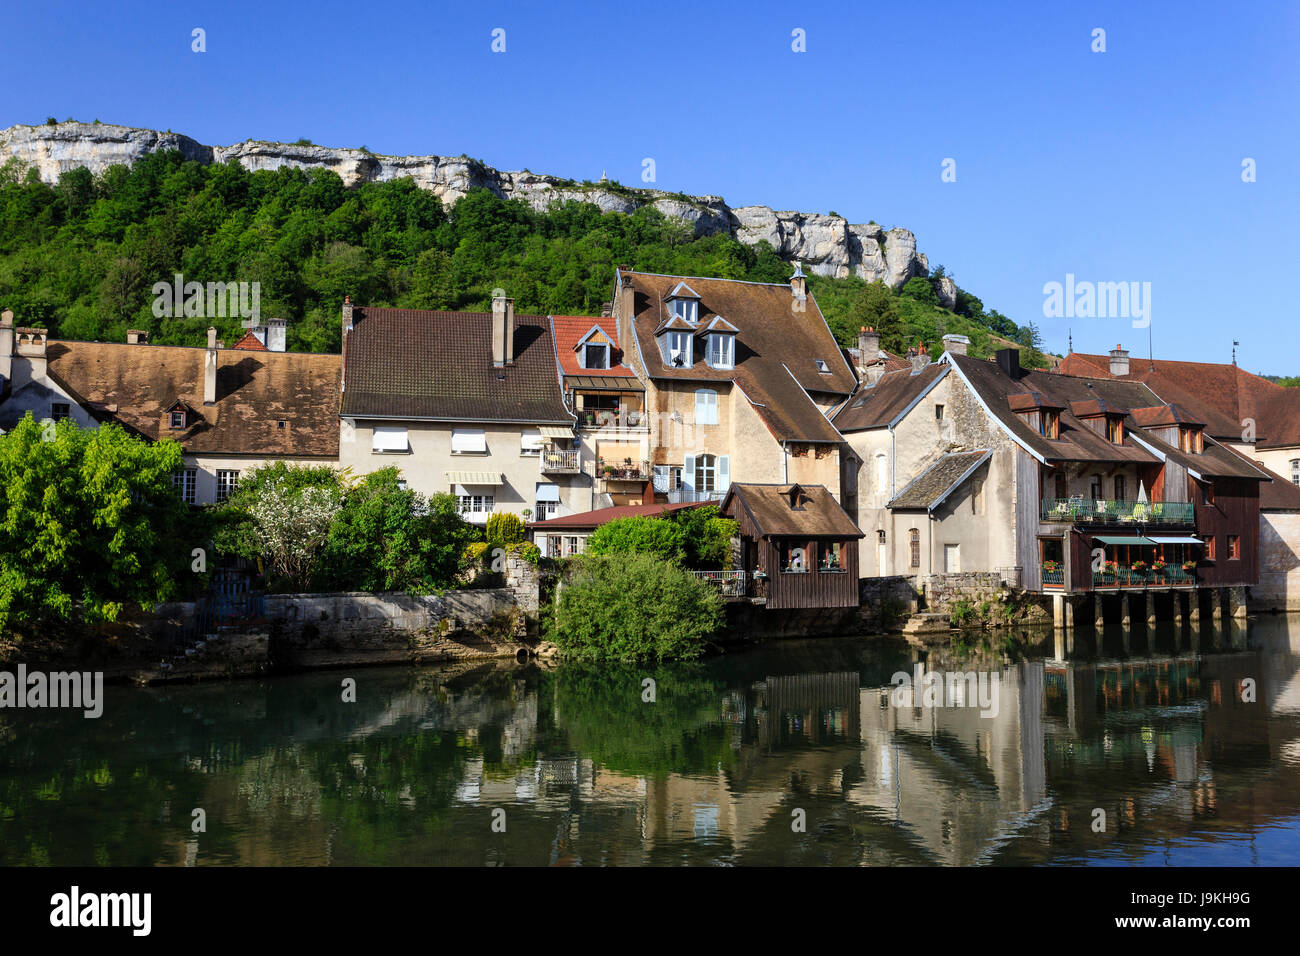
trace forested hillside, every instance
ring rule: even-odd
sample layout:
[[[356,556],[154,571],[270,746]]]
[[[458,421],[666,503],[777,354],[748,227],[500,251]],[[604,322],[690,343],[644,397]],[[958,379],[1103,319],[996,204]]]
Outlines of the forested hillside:
[[[346,188],[337,175],[324,169],[249,172],[235,162],[207,166],[184,160],[178,152],[160,152],[93,177],[85,168],[67,172],[52,186],[14,161],[0,168],[0,307],[12,309],[19,325],[47,327],[54,337],[124,342],[126,329],[146,329],[155,343],[201,345],[210,323],[228,343],[241,335],[240,319],[154,317],[152,286],[181,273],[187,282],[260,282],[262,316],[288,318],[290,350],[337,351],[340,346],[339,306],[345,294],[361,304],[433,309],[488,310],[493,288],[506,288],[521,313],[596,314],[611,295],[615,265],[653,272],[784,282],[792,269],[769,245],[747,246],[724,234],[695,239],[688,228],[648,207],[627,215],[572,201],[540,213],[518,200],[505,201],[487,190],[474,190],[449,208],[407,179]],[[975,354],[987,354],[998,346],[990,332],[1030,346],[1027,362],[1041,364],[1035,327],[1021,328],[963,290],[954,313],[938,306],[933,286],[942,268],[929,278],[913,278],[897,293],[881,283],[811,276],[811,288],[842,345],[854,345],[861,324],[879,327],[884,347],[900,352],[919,338],[932,346],[944,332],[968,334]]]

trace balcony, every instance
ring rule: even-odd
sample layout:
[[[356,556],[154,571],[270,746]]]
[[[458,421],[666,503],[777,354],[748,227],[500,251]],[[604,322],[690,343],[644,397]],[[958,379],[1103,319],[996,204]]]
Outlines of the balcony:
[[[1148,569],[1136,571],[1130,568],[1119,568],[1092,573],[1093,588],[1098,590],[1119,589],[1140,589],[1182,587],[1195,587],[1197,583],[1195,572],[1186,571],[1178,567],[1169,566],[1163,569]]]
[[[601,410],[581,412],[578,424],[579,429],[588,430],[610,429],[615,430],[648,429],[648,420],[641,410],[619,409],[618,411],[610,410]]]
[[[743,570],[731,570],[729,571],[697,571],[691,572],[698,578],[718,588],[722,597],[745,597],[747,573]]]
[[[598,458],[596,462],[596,476],[607,481],[623,481],[644,482],[651,479],[651,467],[648,461],[636,463],[627,458],[621,461]]]
[[[576,450],[544,450],[541,454],[540,468],[543,473],[551,473],[576,474],[581,472],[581,461],[580,452]]]
[[[1041,520],[1049,522],[1066,522],[1074,524],[1117,525],[1133,524],[1150,525],[1195,525],[1195,506],[1189,502],[1154,502],[1103,500],[1079,497],[1067,498],[1044,498],[1041,502]]]
[[[679,488],[666,491],[668,502],[672,504],[691,502],[714,502],[721,503],[726,492],[718,491],[708,491],[692,490],[684,488]]]

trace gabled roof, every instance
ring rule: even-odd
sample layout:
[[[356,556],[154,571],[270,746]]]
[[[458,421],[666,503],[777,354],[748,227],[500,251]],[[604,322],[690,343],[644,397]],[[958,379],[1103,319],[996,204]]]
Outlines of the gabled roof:
[[[268,347],[260,341],[253,331],[249,330],[234,344],[233,348],[237,350],[248,351],[271,351]]]
[[[852,519],[823,485],[807,485],[732,483],[720,508],[724,514],[734,515],[736,506],[742,507],[760,537],[797,535],[849,537],[858,538],[864,536]],[[791,490],[796,490],[795,506],[791,507]]]
[[[664,364],[653,336],[660,330],[661,301],[684,277],[619,271],[618,277],[627,279],[633,291],[633,345],[651,378],[670,380],[732,382],[740,387],[770,432],[778,441],[810,441],[839,442],[841,437],[808,393],[848,397],[857,382],[811,294],[802,305],[804,311],[796,311],[790,285],[690,277],[689,284],[700,296],[700,322],[721,314],[737,331],[734,369],[713,369],[701,360],[686,369]],[[818,372],[814,360],[822,357],[831,370],[827,373]]]
[[[681,316],[670,316],[662,322],[655,328],[654,333],[656,336],[666,331],[683,331],[694,334],[697,328]]]
[[[1238,477],[1261,480],[1266,476],[1214,441],[1206,441],[1203,454],[1187,454],[1149,433],[1128,413],[1125,418],[1123,444],[1113,443],[1072,411],[1075,404],[1099,401],[1113,409],[1149,408],[1161,403],[1144,383],[1107,379],[1091,379],[1056,373],[1023,370],[1013,382],[995,362],[949,354],[948,359],[974,390],[980,401],[1015,441],[1040,460],[1050,464],[1081,461],[1090,462],[1153,464],[1170,457],[1198,475],[1209,477]],[[1009,395],[1036,391],[1066,408],[1060,415],[1058,439],[1045,438],[1026,423],[1010,406]]]
[[[492,314],[355,307],[353,311],[353,327],[345,345],[344,387],[341,412],[345,417],[471,421],[570,423],[574,420],[563,404],[550,323],[542,316],[514,315],[514,364],[497,369],[492,363]]]
[[[609,317],[571,316],[550,316],[561,372],[564,376],[596,376],[602,378],[624,377],[633,378],[635,373],[623,363],[623,353],[619,346],[615,320]],[[607,369],[585,369],[581,367],[576,351],[592,332],[598,329],[611,344],[611,367]]]
[[[715,316],[706,326],[702,322],[699,334],[703,334],[708,332],[731,333],[733,334],[739,331],[736,327],[721,316]]]
[[[894,424],[949,372],[949,366],[937,363],[928,365],[915,375],[908,364],[907,369],[885,373],[874,384],[859,387],[833,418],[834,425],[842,433],[881,428]]]
[[[668,294],[664,296],[665,301],[677,298],[686,298],[699,299],[700,297],[684,280],[677,283]]]
[[[1007,403],[1012,410],[1017,412],[1041,409],[1063,410],[1064,406],[1049,399],[1040,392],[1035,390],[1029,390],[1021,392],[1013,392],[1007,396]]]
[[[907,485],[887,505],[892,509],[924,509],[931,512],[940,505],[993,454],[990,449],[979,449],[974,451],[952,453],[943,455]]]
[[[67,387],[100,421],[114,421],[149,439],[176,438],[189,453],[334,458],[339,453],[338,396],[340,356],[333,354],[217,350],[216,403],[203,404],[206,349],[155,345],[135,345],[52,340],[46,344],[50,376]],[[184,405],[191,427],[175,431],[162,427],[165,411]]]
[[[1133,408],[1130,413],[1138,424],[1145,427],[1166,427],[1180,425],[1199,427],[1203,427],[1205,423],[1193,420],[1180,406],[1170,404],[1144,408]]]

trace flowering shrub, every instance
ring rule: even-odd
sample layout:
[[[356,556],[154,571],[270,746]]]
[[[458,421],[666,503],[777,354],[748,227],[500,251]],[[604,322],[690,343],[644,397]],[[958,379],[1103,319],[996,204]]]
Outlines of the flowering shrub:
[[[331,525],[341,506],[341,495],[336,488],[313,486],[292,489],[285,480],[278,478],[268,484],[248,510],[256,525],[256,534],[261,551],[268,556],[272,570],[298,588],[307,586],[314,561],[329,533]]]

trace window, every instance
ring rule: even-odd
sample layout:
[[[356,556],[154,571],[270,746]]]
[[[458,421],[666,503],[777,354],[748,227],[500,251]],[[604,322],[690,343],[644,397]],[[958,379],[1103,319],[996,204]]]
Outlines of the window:
[[[70,417],[70,403],[51,403],[51,409],[50,418],[56,423]]]
[[[580,539],[576,536],[565,536],[565,549],[564,553],[567,558],[578,554]]]
[[[1181,449],[1187,453],[1201,453],[1203,450],[1203,437],[1200,429],[1194,428],[1180,428]]]
[[[696,456],[695,461],[694,487],[696,491],[705,492],[712,492],[716,490],[717,470],[717,461],[716,456],[706,454]]]
[[[692,337],[689,333],[677,331],[667,333],[668,357],[668,364],[679,367],[689,367],[693,364],[692,347]]]
[[[829,365],[824,359],[814,359],[816,368],[820,372],[826,374],[830,373]]]
[[[1122,475],[1116,475],[1114,479],[1114,496],[1116,500],[1121,501],[1127,500],[1126,495],[1126,478]]]
[[[669,466],[669,488],[672,490],[680,490],[683,486],[683,471],[682,466]]]
[[[216,501],[220,502],[226,500],[233,491],[237,483],[240,473],[238,470],[218,470],[216,474],[217,476],[217,484]]]
[[[710,389],[700,389],[695,392],[695,414],[694,421],[696,425],[718,425],[718,393]]]
[[[459,496],[459,510],[461,514],[478,514],[492,512],[494,505],[494,495],[476,495],[464,494]]]
[[[539,456],[546,441],[542,436],[540,430],[534,429],[527,429],[522,431],[521,436],[521,455],[526,456]]]
[[[1107,416],[1106,421],[1106,436],[1109,441],[1115,444],[1123,444],[1123,434],[1122,419],[1116,416]]]
[[[876,489],[879,494],[887,494],[889,481],[888,470],[887,456],[882,453],[876,455],[875,459],[876,471]]]
[[[196,491],[197,469],[185,469],[173,474],[173,485],[180,493],[183,501],[188,504],[196,504]]]
[[[734,336],[722,333],[711,333],[709,337],[707,357],[707,363],[714,368],[729,369],[734,367]]]
[[[184,429],[186,426],[186,413],[182,410],[175,410],[170,412],[169,421],[169,425],[171,429]]]
[[[1201,482],[1200,488],[1202,504],[1206,506],[1214,506],[1215,502],[1215,497],[1213,484],[1208,482]]]
[[[277,429],[284,429],[287,424],[286,420],[277,420]]]
[[[1214,535],[1208,535],[1205,540],[1204,553],[1205,560],[1212,561],[1216,559],[1216,547],[1215,545],[1216,539]]]
[[[386,427],[375,427],[372,434],[372,454],[406,454],[409,450],[408,434],[406,428]]]
[[[1227,536],[1227,556],[1229,560],[1240,560],[1240,540],[1239,535],[1231,534]]]
[[[534,520],[541,521],[558,516],[559,501],[550,501],[540,500],[535,503],[535,515]]]
[[[1041,409],[1039,415],[1039,429],[1040,435],[1051,439],[1055,439],[1059,437],[1059,413],[1053,410]]]
[[[909,563],[911,568],[920,569],[920,534],[918,529],[913,528],[909,530]]]
[[[844,545],[840,542],[829,542],[821,544],[820,549],[819,571],[840,572],[846,570],[845,565]]]
[[[488,454],[485,431],[482,429],[456,428],[452,430],[451,443],[451,454],[456,455]]]
[[[1102,484],[1102,478],[1099,474],[1091,477],[1090,490],[1090,494],[1094,501],[1100,501],[1103,499]]]
[[[587,369],[606,369],[610,368],[609,357],[609,346],[605,344],[586,344],[583,349],[583,367]]]
[[[942,404],[937,404],[934,406],[935,410],[935,420],[940,422],[944,420],[944,416],[945,406]]]
[[[547,540],[546,556],[551,557],[558,557],[562,556],[561,546],[562,538],[558,535],[548,535]]]
[[[406,490],[408,486],[407,480],[403,479],[397,479],[397,485],[400,490]]]
[[[698,302],[687,299],[673,299],[671,305],[674,316],[680,317],[694,324],[698,321]]]
[[[1291,479],[1294,484],[1300,485],[1300,459],[1294,459],[1290,461],[1291,475]]]
[[[777,545],[781,571],[787,573],[805,573],[809,571],[809,550],[806,542],[783,540]]]

